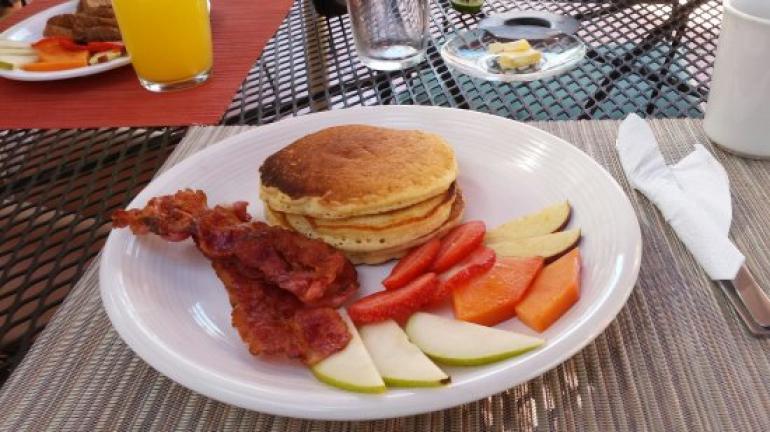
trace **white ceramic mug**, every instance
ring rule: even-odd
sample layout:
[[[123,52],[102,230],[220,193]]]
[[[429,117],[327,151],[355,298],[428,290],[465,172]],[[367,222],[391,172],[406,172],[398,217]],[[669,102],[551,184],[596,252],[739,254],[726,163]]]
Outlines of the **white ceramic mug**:
[[[704,123],[706,134],[719,146],[738,155],[759,158],[770,158],[770,0],[724,0],[724,14],[718,44],[714,69]]]

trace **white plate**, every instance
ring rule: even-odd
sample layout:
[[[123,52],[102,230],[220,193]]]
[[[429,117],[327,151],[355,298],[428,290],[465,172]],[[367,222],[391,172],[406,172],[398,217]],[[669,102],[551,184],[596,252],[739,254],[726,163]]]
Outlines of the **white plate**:
[[[46,72],[30,72],[22,70],[0,70],[0,77],[20,81],[46,81],[66,79],[87,76],[124,66],[131,62],[130,57],[124,56],[109,62],[75,69]],[[7,39],[30,42],[35,42],[43,38],[43,33],[47,20],[51,17],[56,15],[75,12],[79,1],[72,1],[55,6],[30,17],[8,29],[0,34],[0,39]]]
[[[566,72],[573,68],[585,57],[586,48],[582,41],[573,35],[560,34],[543,40],[530,41],[533,48],[542,52],[542,60],[536,65],[514,69],[506,69],[501,67],[498,62],[499,54],[493,54],[487,49],[492,42],[510,42],[510,39],[499,39],[487,30],[481,29],[475,29],[456,33],[442,46],[440,53],[443,59],[452,67],[468,75],[490,81],[513,82],[519,81],[524,82],[549,78]]]
[[[419,129],[443,135],[455,148],[460,167],[459,181],[467,201],[466,219],[482,219],[490,227],[567,198],[575,210],[570,226],[583,228],[583,292],[580,301],[542,335],[548,340],[542,349],[505,361],[480,367],[447,368],[453,383],[445,388],[421,389],[391,389],[383,395],[365,395],[340,390],[315,381],[308,369],[295,362],[268,360],[251,356],[230,323],[231,310],[225,290],[206,260],[191,243],[167,243],[153,236],[136,237],[125,229],[112,231],[103,252],[100,273],[101,292],[106,310],[116,330],[134,351],[157,370],[187,387],[215,399],[249,409],[291,417],[350,420],[395,417],[443,409],[483,398],[530,380],[565,361],[602,332],[623,306],[637,278],[641,255],[640,228],[625,193],[602,167],[575,147],[541,130],[499,117],[462,110],[429,107],[387,106],[338,110],[288,119],[231,137],[184,160],[152,182],[130,205],[130,209],[144,205],[150,197],[172,193],[182,188],[200,188],[208,194],[210,204],[249,200],[251,213],[262,219],[258,169],[266,157],[302,136],[333,125],[357,123],[407,129]],[[363,295],[379,290],[381,279],[389,272],[391,265],[358,266]],[[533,334],[524,325],[514,319],[497,327]]]

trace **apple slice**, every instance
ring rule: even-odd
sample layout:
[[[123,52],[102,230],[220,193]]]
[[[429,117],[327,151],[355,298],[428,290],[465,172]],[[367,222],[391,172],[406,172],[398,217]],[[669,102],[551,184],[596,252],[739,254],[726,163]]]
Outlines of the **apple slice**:
[[[381,393],[386,391],[386,387],[363,342],[353,323],[344,311],[340,312],[347,325],[352,337],[347,346],[340,351],[315,364],[310,368],[313,374],[319,381],[342,389],[364,393]]]
[[[571,215],[571,208],[569,202],[566,201],[544,208],[538,212],[532,213],[505,223],[486,233],[484,240],[486,244],[513,240],[550,234],[560,230],[568,223]]]
[[[488,246],[495,251],[498,256],[507,257],[518,257],[541,256],[548,261],[555,259],[573,248],[579,241],[581,234],[580,228],[567,231],[515,240],[490,243]]]
[[[450,377],[433,363],[419,348],[409,341],[408,337],[395,321],[389,320],[383,322],[365,325],[359,328],[361,338],[383,380],[388,386],[407,387],[433,387],[442,385],[450,382]]]
[[[543,339],[434,315],[422,312],[418,312],[409,319],[405,330],[410,339],[428,356],[438,362],[450,365],[466,366],[481,365],[509,358],[531,350],[540,346],[544,343]]]

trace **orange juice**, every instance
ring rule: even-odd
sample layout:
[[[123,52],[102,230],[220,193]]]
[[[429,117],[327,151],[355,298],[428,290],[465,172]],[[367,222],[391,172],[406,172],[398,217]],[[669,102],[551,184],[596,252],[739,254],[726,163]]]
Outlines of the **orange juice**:
[[[121,33],[128,52],[132,59],[133,66],[142,83],[147,87],[146,81],[160,85],[184,82],[202,76],[207,76],[212,66],[213,60],[212,40],[206,0],[113,0],[112,3]]]

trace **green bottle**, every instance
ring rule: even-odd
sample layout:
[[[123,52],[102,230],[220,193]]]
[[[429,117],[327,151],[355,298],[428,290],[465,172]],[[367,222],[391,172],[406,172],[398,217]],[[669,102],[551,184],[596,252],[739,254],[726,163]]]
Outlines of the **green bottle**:
[[[484,0],[450,0],[453,8],[457,11],[461,13],[465,13],[474,14],[480,12],[483,4]]]

